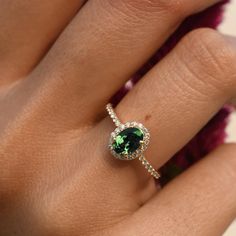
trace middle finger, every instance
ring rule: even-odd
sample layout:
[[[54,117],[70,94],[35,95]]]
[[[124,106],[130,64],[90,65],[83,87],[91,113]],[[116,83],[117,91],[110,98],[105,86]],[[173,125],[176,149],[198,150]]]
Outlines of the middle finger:
[[[162,44],[184,18],[188,15],[201,10],[219,1],[217,0],[208,0],[190,1],[186,0],[174,1],[143,1],[131,0],[127,1],[123,0],[116,1],[108,0],[101,1],[95,0],[90,0],[68,27],[59,39],[46,59],[36,71],[37,76],[41,71],[40,77],[44,78],[46,69],[47,80],[54,84],[57,89],[54,93],[60,97],[59,102],[63,99],[68,115],[70,109],[74,111],[76,106],[79,112],[83,111],[83,121],[86,122],[96,119],[98,112],[102,111],[105,103],[114,93]],[[78,117],[74,115],[76,124],[78,121]],[[61,107],[63,113],[65,113],[65,108]],[[62,83],[59,86],[58,77]],[[61,114],[58,110],[56,114]],[[72,116],[68,117],[71,121]]]

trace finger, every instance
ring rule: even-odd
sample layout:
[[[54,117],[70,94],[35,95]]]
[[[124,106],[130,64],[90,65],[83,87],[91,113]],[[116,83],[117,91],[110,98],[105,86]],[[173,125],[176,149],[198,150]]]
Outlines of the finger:
[[[38,0],[34,1],[14,1],[0,0],[1,5],[0,12],[1,19],[0,24],[0,69],[1,79],[0,84],[8,82],[28,73],[40,59],[59,34],[85,1],[83,0],[72,0],[68,2],[67,0],[42,1]]]
[[[228,39],[232,44],[236,45],[236,38],[228,35]],[[236,108],[236,97],[233,97],[229,103]]]
[[[101,113],[105,104],[114,93],[163,43],[185,17],[190,14],[203,9],[219,1],[215,0],[186,1],[188,0],[174,1],[126,1],[122,0],[116,1],[107,0],[103,1],[97,1],[93,0],[88,2],[81,12],[73,21],[62,35],[44,62],[35,72],[33,76],[37,76],[44,78],[47,74],[47,81],[51,80],[58,89],[53,96],[57,96],[63,97],[63,101],[68,101],[66,105],[68,109],[75,109],[71,104],[75,103],[79,111],[83,110],[83,120],[87,122],[98,118],[98,112]],[[83,104],[87,104],[85,109]],[[71,115],[69,119],[74,119]]]
[[[226,229],[236,216],[236,188],[234,187],[236,179],[236,148],[235,144],[231,144],[220,147],[205,159],[191,168],[168,185],[156,196],[152,199],[143,207],[138,210],[122,229],[118,235],[172,235],[211,236],[222,235]]]
[[[215,31],[207,29],[199,29],[186,36],[172,52],[148,73],[145,77],[121,102],[117,107],[116,111],[122,122],[131,121],[137,121],[144,124],[151,131],[151,142],[145,154],[148,160],[157,168],[161,167],[171,157],[179,150],[208,122],[221,107],[235,95],[236,89],[236,82],[235,78],[236,66],[235,62],[236,56],[236,46],[230,42],[223,36]],[[105,122],[111,122],[110,119]],[[143,176],[143,172],[139,175]]]

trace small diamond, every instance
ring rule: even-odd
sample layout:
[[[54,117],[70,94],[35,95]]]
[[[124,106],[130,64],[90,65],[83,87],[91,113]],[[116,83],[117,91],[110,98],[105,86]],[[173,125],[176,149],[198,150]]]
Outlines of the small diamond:
[[[125,129],[125,125],[122,124],[120,127],[121,130]]]

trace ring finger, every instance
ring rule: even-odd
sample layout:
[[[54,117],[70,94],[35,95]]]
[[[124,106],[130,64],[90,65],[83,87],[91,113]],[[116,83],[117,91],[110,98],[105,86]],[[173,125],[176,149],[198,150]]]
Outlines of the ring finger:
[[[236,89],[235,75],[236,69],[235,61],[236,57],[236,45],[226,38],[215,31],[207,29],[201,29],[193,32],[186,36],[172,52],[148,73],[120,103],[116,108],[116,112],[122,123],[129,121],[136,121],[144,124],[151,132],[151,141],[150,146],[145,153],[149,161],[157,168],[161,167],[172,156],[179,150],[201,129],[222,106],[233,97]],[[137,174],[137,166],[128,163],[131,167],[128,172],[133,172],[133,179],[135,179]],[[108,127],[110,133],[111,121],[107,117],[103,122],[102,128]],[[143,179],[145,174],[149,178],[148,173],[142,168],[138,168],[140,179]]]

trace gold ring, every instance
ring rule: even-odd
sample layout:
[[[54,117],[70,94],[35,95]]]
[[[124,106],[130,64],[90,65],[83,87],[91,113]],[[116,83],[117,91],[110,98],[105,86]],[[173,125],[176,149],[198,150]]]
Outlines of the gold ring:
[[[106,107],[107,112],[116,126],[116,128],[111,134],[108,146],[112,155],[116,158],[120,160],[133,160],[138,158],[147,170],[155,179],[159,179],[160,175],[158,171],[156,171],[154,167],[147,161],[144,155],[144,151],[147,149],[150,139],[150,134],[147,128],[143,124],[136,122],[128,122],[124,124],[120,122],[110,102]]]

